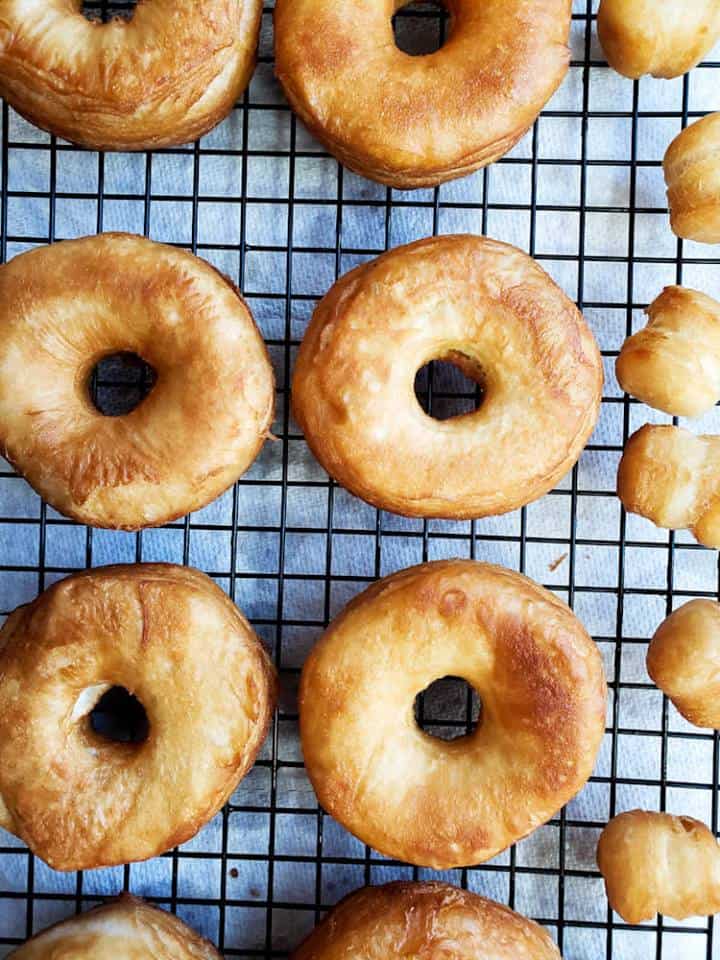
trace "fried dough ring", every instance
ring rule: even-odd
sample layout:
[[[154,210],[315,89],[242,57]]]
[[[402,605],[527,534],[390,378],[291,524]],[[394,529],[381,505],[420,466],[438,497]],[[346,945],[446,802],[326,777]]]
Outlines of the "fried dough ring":
[[[606,688],[599,650],[568,607],[543,588],[511,570],[467,559],[422,564],[381,580],[354,599],[333,622],[312,651],[302,670],[299,699],[301,741],[306,768],[322,807],[352,833],[383,854],[417,865],[446,869],[484,862],[549,820],[588,780],[604,733]],[[482,722],[472,734],[448,742],[428,735],[418,727],[413,714],[414,698],[434,681],[448,675],[462,677],[478,691],[482,701]]]
[[[13,612],[0,632],[0,825],[21,838],[34,853],[58,870],[88,869],[147,859],[185,842],[216,814],[253,763],[266,734],[275,703],[275,672],[255,632],[229,598],[203,573],[166,563],[111,566],[79,573],[53,585],[32,603]],[[150,731],[143,742],[118,742],[95,732],[89,716],[105,692],[120,686],[136,696],[146,711]]]
[[[0,93],[18,112],[43,129],[88,148],[107,150],[139,150],[180,145],[199,138],[224,119],[250,80],[255,61],[262,7],[260,0],[140,0],[130,21],[117,18],[106,24],[88,21],[81,12],[82,0],[4,0],[0,8]]]

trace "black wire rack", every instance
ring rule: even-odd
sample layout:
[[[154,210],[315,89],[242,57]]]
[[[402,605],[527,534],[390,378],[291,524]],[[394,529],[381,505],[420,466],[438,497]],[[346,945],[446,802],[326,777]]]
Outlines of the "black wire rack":
[[[626,960],[720,958],[713,920],[656,921],[631,928],[609,910],[594,859],[596,838],[610,816],[633,805],[696,815],[718,831],[719,737],[685,725],[649,680],[643,666],[646,640],[668,611],[691,596],[719,596],[718,555],[625,514],[613,493],[616,465],[628,435],[645,420],[666,420],[621,395],[611,368],[622,341],[641,321],[641,309],[668,283],[686,281],[714,294],[714,250],[674,240],[669,230],[661,181],[662,152],[678,129],[714,107],[715,60],[673,83],[623,81],[608,70],[594,38],[596,1],[574,0],[571,74],[531,132],[507,158],[464,181],[410,193],[381,188],[345,171],[313,142],[291,114],[272,78],[272,6],[265,8],[259,65],[249,90],[222,127],[190,147],[121,156],[86,152],[39,132],[2,105],[0,255],[3,262],[25,249],[67,237],[122,228],[185,246],[212,261],[237,282],[258,318],[279,378],[275,440],[231,491],[201,512],[163,528],[130,535],[78,527],[49,509],[5,463],[0,473],[0,605],[5,613],[75,569],[122,561],[165,560],[194,565],[208,572],[246,612],[272,652],[283,681],[282,703],[259,761],[219,816],[191,843],[150,863],[68,875],[54,874],[6,833],[0,839],[0,957],[50,923],[124,889],[147,896],[200,929],[229,957],[284,957],[342,895],[368,882],[438,875],[384,859],[355,840],[319,809],[305,776],[298,741],[294,690],[304,657],[324,626],[352,595],[380,576],[412,563],[453,555],[488,559],[528,573],[567,600],[585,622],[603,651],[611,690],[607,732],[595,774],[583,793],[546,826],[487,865],[444,873],[444,879],[492,896],[545,923],[566,957]],[[311,309],[338,275],[385,249],[424,235],[466,230],[511,240],[537,258],[578,302],[599,338],[608,373],[600,425],[579,464],[552,495],[510,516],[468,523],[410,521],[372,510],[329,481],[310,454],[288,408],[288,375]],[[479,707],[471,692],[447,680],[416,706],[425,728],[446,735],[470,728]],[[438,417],[466,410],[478,395],[454,369],[438,362],[419,374],[418,399]],[[407,46],[441,42],[447,18],[426,6],[400,11],[396,34]],[[129,381],[140,391],[146,371],[118,363],[100,369],[92,388],[111,402]],[[102,18],[134,5],[104,1],[85,7]]]

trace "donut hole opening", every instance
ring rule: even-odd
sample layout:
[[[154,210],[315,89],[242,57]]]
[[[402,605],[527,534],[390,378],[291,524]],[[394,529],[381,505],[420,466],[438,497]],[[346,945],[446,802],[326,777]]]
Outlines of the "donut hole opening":
[[[487,385],[485,374],[478,362],[458,351],[452,352],[425,365],[416,373],[414,387],[416,397],[421,408],[428,416],[441,421],[471,414],[480,409],[486,397]]]
[[[127,415],[137,408],[151,392],[157,381],[157,375],[154,369],[137,354],[130,352],[119,352],[105,357],[96,364],[91,372],[88,384],[89,395],[94,406],[102,415],[114,417]]]
[[[414,0],[414,2],[402,4],[393,17],[392,22],[395,43],[399,50],[410,56],[426,56],[435,53],[443,47],[449,35],[451,24],[448,12],[444,4],[435,0]]]
[[[116,743],[139,745],[147,740],[149,733],[149,722],[145,709],[140,701],[124,687],[114,685],[102,695],[89,715],[89,723],[94,734],[103,740]]]
[[[81,10],[86,19],[95,22],[105,23],[118,18],[129,20],[133,15],[138,0],[83,0]]]
[[[446,676],[435,681],[416,696],[414,704],[414,716],[418,727],[429,736],[446,741],[452,741],[471,734],[482,724],[482,703],[476,690],[465,679],[455,676]]]

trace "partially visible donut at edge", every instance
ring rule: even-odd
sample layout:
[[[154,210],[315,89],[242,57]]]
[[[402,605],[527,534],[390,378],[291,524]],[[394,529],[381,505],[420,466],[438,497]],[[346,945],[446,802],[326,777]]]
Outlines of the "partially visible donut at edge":
[[[482,237],[462,235],[425,239],[390,251],[344,275],[319,303],[299,349],[292,385],[292,409],[312,451],[328,473],[351,492],[381,509],[409,516],[449,518],[476,518],[511,511],[543,496],[572,468],[593,431],[599,414],[603,381],[602,361],[594,336],[575,305],[534,260],[515,247]],[[416,372],[433,359],[449,360],[480,385],[484,395],[479,410],[441,422],[423,412],[413,391]]]
[[[248,84],[254,68],[262,13],[261,0],[139,0],[129,20],[117,17],[105,24],[85,18],[80,0],[4,0],[0,9],[0,94],[18,112],[39,127],[75,143],[99,150],[142,150],[181,145],[200,138],[225,118]]]
[[[386,960],[400,957],[454,960],[560,960],[560,953],[547,932],[538,924],[505,906],[471,892],[441,882],[394,882],[379,886],[365,887],[350,894],[337,904],[291,956],[291,960]]]
[[[33,853],[57,870],[82,870],[146,860],[186,842],[220,810],[255,760],[265,738],[275,706],[277,686],[276,672],[255,631],[225,593],[207,575],[185,566],[143,563],[103,567],[77,573],[55,584],[29,604],[15,609],[0,630],[0,826],[20,837]],[[123,688],[143,706],[148,725],[142,736],[120,741],[94,725],[91,713],[112,688]]]
[[[288,100],[307,128],[348,168],[377,181],[403,189],[430,186],[468,174],[504,156],[530,128],[565,76],[570,62],[568,43],[571,20],[571,0],[448,0],[444,4],[451,14],[449,34],[442,49],[424,56],[410,56],[396,47],[391,17],[407,0],[277,0],[274,15],[276,73]]]
[[[0,268],[0,451],[47,502],[63,514],[93,526],[132,530],[161,524],[207,505],[235,482],[252,463],[268,435],[274,413],[274,377],[267,350],[248,307],[233,284],[209,264],[186,251],[135,236],[111,233],[53,244],[22,254]],[[124,416],[105,416],[90,402],[89,378],[97,362],[119,352],[135,353],[154,368],[158,381],[139,406]]]

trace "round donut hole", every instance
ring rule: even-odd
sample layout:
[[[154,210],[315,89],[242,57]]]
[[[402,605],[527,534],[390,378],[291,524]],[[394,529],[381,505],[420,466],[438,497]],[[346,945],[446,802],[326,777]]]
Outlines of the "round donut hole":
[[[473,413],[481,407],[486,395],[485,377],[479,367],[468,358],[456,352],[452,355],[435,360],[422,367],[416,374],[414,388],[416,397],[423,411],[434,419],[442,421]]]
[[[88,717],[92,731],[103,740],[115,743],[139,745],[146,741],[149,733],[149,723],[146,712],[141,702],[124,687],[114,686],[105,692],[96,704]]]
[[[87,20],[105,23],[117,18],[130,19],[134,12],[138,0],[83,0],[82,7],[82,13]]]
[[[415,697],[414,714],[418,727],[430,736],[446,741],[451,741],[471,734],[482,724],[482,703],[476,690],[465,679],[455,676],[446,676],[435,681]]]
[[[103,358],[91,371],[88,386],[91,400],[96,409],[104,415],[114,417],[127,415],[139,406],[152,390],[158,378],[154,369],[135,353],[127,352],[119,352]]]
[[[442,48],[447,40],[450,30],[450,20],[448,12],[444,4],[435,0],[425,0],[421,2],[416,1],[403,4],[393,16],[392,23],[396,46],[403,52],[411,56],[425,56],[435,53]]]

